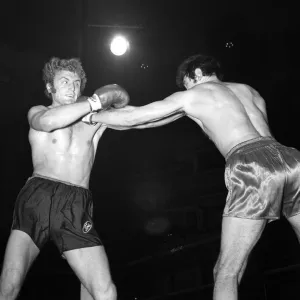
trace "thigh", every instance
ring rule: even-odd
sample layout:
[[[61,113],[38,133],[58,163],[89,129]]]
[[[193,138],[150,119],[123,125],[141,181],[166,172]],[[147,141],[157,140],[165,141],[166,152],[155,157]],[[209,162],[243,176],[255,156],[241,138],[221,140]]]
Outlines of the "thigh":
[[[287,218],[287,219],[291,225],[295,232],[297,236],[299,243],[300,241],[300,214],[298,214],[293,216],[289,218]]]
[[[63,186],[62,184],[61,188],[63,192],[61,194],[55,210],[59,212],[56,217],[56,218],[52,223],[52,228],[50,234],[52,239],[57,246],[61,254],[72,250],[81,249],[102,245],[102,243],[95,228],[92,216],[93,214],[93,201],[89,190],[72,186]]]
[[[28,234],[22,231],[18,230],[12,230],[7,245],[5,253],[2,271],[1,278],[2,284],[9,283],[21,284],[30,267],[32,263],[40,252],[38,248],[34,243]]]
[[[96,290],[105,290],[109,287],[112,282],[110,272],[108,259],[103,246],[97,246],[93,247],[90,247],[66,251],[63,253],[69,264],[86,289],[92,294]]]
[[[223,217],[222,225],[221,246],[220,253],[217,264],[216,268],[219,272],[221,268],[227,273],[236,275],[241,269],[243,265],[247,259],[251,251],[257,242],[261,235],[266,223],[266,220],[258,220],[246,219],[230,217]]]
[[[291,216],[291,223],[295,220],[295,224],[297,227],[297,217],[293,218],[292,216],[295,216],[300,213],[300,152],[294,148],[288,148],[286,146],[282,152],[286,165],[286,169],[289,171],[286,174],[287,177],[284,191],[283,210],[283,214],[288,220]]]

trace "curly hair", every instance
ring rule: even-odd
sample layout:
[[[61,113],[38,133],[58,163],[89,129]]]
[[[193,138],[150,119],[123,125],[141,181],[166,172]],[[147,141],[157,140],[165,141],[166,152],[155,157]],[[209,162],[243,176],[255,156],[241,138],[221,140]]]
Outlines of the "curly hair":
[[[80,89],[80,93],[82,93],[85,87],[87,80],[87,78],[84,70],[83,69],[80,59],[76,58],[64,59],[60,59],[56,57],[52,57],[49,62],[46,63],[43,69],[43,79],[45,83],[45,85],[50,84],[53,86],[54,80],[55,75],[57,71],[66,70],[77,74],[81,80]],[[49,93],[47,89],[45,89],[45,93],[47,97],[51,99],[51,93]]]
[[[183,81],[186,76],[190,78],[191,79],[195,79],[195,69],[200,68],[202,72],[203,75],[206,76],[216,75],[218,79],[222,80],[223,76],[220,64],[214,57],[200,54],[189,57],[182,62],[178,68],[176,78],[176,83],[179,88],[184,88]]]

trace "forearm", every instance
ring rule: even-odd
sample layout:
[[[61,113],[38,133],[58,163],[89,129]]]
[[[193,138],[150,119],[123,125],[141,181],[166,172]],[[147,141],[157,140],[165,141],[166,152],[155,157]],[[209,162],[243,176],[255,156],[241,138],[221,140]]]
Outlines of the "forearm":
[[[50,108],[44,111],[40,114],[36,116],[32,122],[34,126],[39,130],[47,131],[51,131],[68,126],[84,116],[90,112],[90,106],[88,101],[83,101],[81,102],[64,105],[58,107]]]
[[[133,126],[132,125],[131,129],[142,129],[151,128],[160,127],[175,121],[180,118],[186,115],[185,114],[184,112],[183,112],[179,112],[181,113],[176,113],[170,116],[166,117],[162,119],[156,120],[155,121],[142,124]]]
[[[175,121],[180,118],[186,115],[184,114],[186,113],[180,112],[159,120],[138,125],[130,126],[116,126],[108,125],[109,128],[117,130],[121,130],[138,129],[144,129],[151,128],[160,127]]]

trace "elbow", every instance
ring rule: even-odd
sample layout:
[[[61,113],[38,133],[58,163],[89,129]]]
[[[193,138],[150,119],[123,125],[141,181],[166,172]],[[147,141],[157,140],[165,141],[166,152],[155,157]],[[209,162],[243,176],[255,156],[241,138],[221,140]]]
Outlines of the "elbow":
[[[34,120],[31,125],[33,129],[38,130],[36,131],[51,132],[57,128],[57,124],[55,124],[55,122],[49,118],[42,118],[37,122],[38,121],[34,122]]]
[[[53,119],[49,118],[45,118],[41,123],[43,131],[47,132],[51,132],[55,130],[56,129],[58,129],[58,125]]]

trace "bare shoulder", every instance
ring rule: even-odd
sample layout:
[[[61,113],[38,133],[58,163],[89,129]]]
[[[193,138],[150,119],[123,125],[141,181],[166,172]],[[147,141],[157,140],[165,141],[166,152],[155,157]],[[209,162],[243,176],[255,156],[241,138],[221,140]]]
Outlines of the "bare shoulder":
[[[249,96],[252,96],[252,99],[255,103],[256,101],[263,102],[264,102],[264,100],[261,96],[260,94],[256,89],[249,85],[245,84],[240,84],[245,91],[249,93]]]
[[[255,96],[255,95],[259,95],[258,91],[256,90],[251,86],[247,84],[240,84],[242,83],[238,84],[246,91],[250,92],[251,93]]]
[[[237,88],[238,87],[234,84],[223,82],[206,82],[194,86],[194,87],[189,90],[191,98],[194,95],[192,94],[196,94],[198,97],[202,95],[205,98],[210,97],[212,93],[213,94],[218,93],[222,93],[226,91],[226,89],[236,90]]]
[[[237,93],[240,99],[241,100],[245,102],[246,101],[254,103],[260,110],[264,112],[265,110],[265,101],[263,98],[256,89],[251,86],[246,84],[237,83],[232,85],[234,91],[235,87],[237,89],[238,93]]]
[[[36,114],[37,113],[41,112],[42,111],[48,110],[49,109],[45,106],[41,105],[36,105],[38,106],[34,106],[30,108],[28,112],[28,116],[29,118]]]
[[[252,93],[252,90],[255,90],[250,86],[248,85],[243,83],[229,82],[224,82],[224,85],[233,90],[237,90],[241,92],[248,93],[248,94]]]
[[[192,88],[186,91],[186,98],[190,99],[193,103],[195,99],[199,104],[199,100],[201,103],[201,100],[206,101],[207,99],[211,99],[211,96],[217,92],[217,93],[221,93],[224,91],[224,87],[222,84],[210,82],[205,82],[207,83],[203,83],[196,85]]]
[[[193,101],[195,99],[199,99],[199,96],[204,96],[211,92],[213,88],[210,84],[202,83],[204,84],[199,84],[189,89],[182,92],[184,96],[182,97],[180,97],[186,101],[189,100]]]
[[[43,114],[44,111],[48,110],[48,108],[42,105],[37,105],[39,106],[34,106],[30,108],[27,114],[27,118],[30,125],[32,126],[32,123],[35,118],[40,115]]]
[[[259,93],[251,86],[247,84],[241,83],[225,83],[232,91],[240,97],[242,97],[249,100],[255,101],[255,98],[260,97]]]

